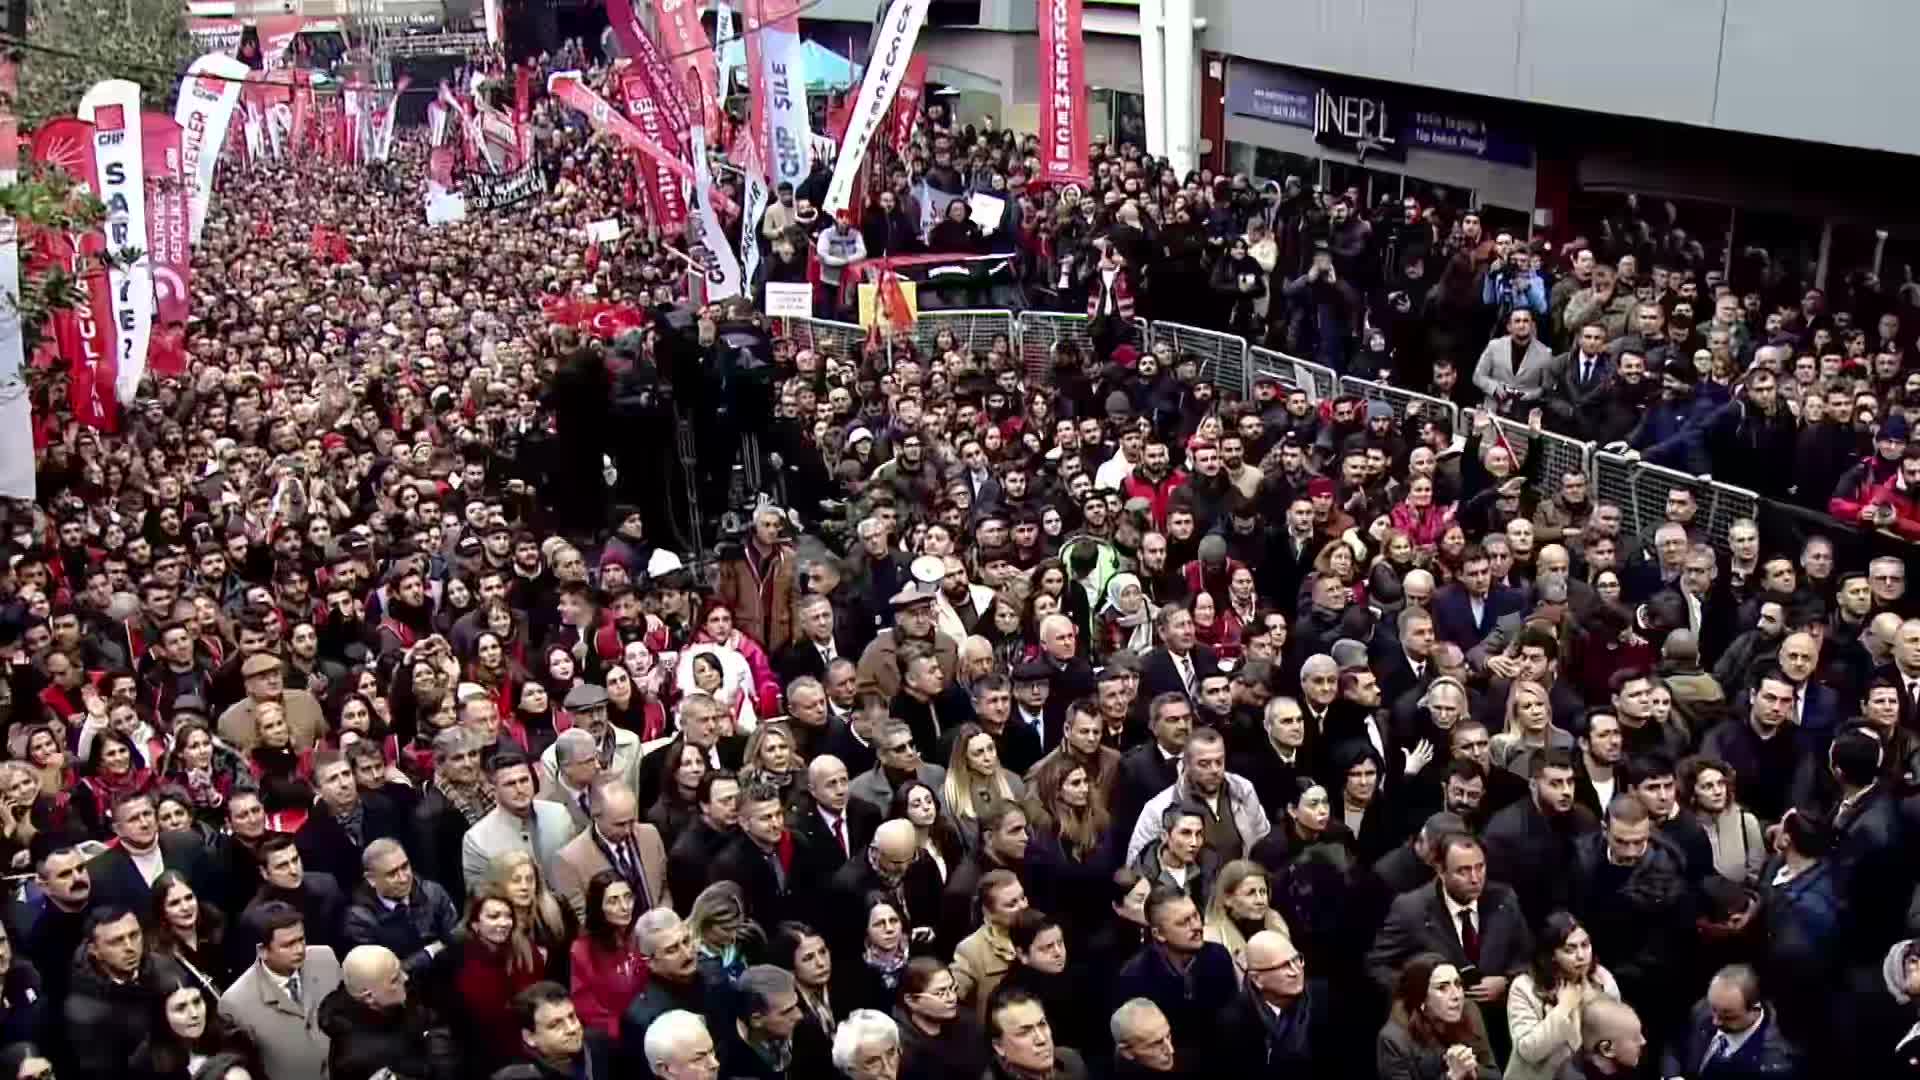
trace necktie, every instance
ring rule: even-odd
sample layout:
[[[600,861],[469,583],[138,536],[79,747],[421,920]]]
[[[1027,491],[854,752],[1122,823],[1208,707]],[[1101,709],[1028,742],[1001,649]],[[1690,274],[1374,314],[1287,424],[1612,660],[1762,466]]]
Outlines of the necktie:
[[[833,830],[836,841],[844,856],[850,855],[845,829],[844,815],[833,820]]]
[[[1470,909],[1463,909],[1459,912],[1460,934],[1463,951],[1469,963],[1477,966],[1479,962],[1480,946],[1479,935]]]
[[[1190,656],[1180,656],[1177,661],[1183,685],[1190,695],[1193,691],[1194,670]]]
[[[296,1004],[302,1004],[302,992],[299,973],[297,971],[289,976],[286,985],[286,991],[290,999]]]
[[[1714,1064],[1725,1057],[1730,1047],[1730,1040],[1724,1032],[1717,1033],[1711,1042],[1706,1056],[1702,1064],[1703,1071],[1707,1066]]]
[[[1582,356],[1582,362],[1580,380],[1583,384],[1591,381],[1593,366],[1593,362],[1590,357]]]

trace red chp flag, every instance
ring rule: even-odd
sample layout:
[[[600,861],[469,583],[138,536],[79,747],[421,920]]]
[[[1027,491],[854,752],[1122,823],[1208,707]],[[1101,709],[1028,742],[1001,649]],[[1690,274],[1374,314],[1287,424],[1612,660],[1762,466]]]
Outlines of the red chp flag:
[[[705,89],[716,85],[717,67],[711,44],[699,19],[698,7],[693,0],[654,0],[657,25],[665,51],[682,80],[681,85],[689,106],[699,109],[704,127],[717,139],[721,123],[720,103]],[[622,23],[617,11],[626,9],[631,24],[631,0],[608,0],[609,14],[617,34]]]
[[[676,155],[685,153],[677,132],[668,125],[658,105],[650,80],[641,69],[631,66],[620,75],[620,87],[627,113],[643,134]],[[644,189],[650,214],[656,226],[664,232],[684,232],[687,221],[687,206],[680,179],[675,172],[657,160],[644,159],[636,164],[644,171],[645,181]]]
[[[924,94],[927,63],[926,55],[916,53],[909,62],[906,74],[892,106],[892,129],[889,142],[896,158],[907,159]]]
[[[185,175],[182,152],[183,128],[176,120],[161,114],[147,113],[142,115],[147,211],[147,239],[156,304],[156,312],[159,323],[184,323],[189,315],[188,279],[190,271],[190,178]],[[179,374],[156,369],[155,375]]]
[[[1040,96],[1041,156],[1040,179],[1053,182],[1087,184],[1091,178],[1088,150],[1089,139],[1081,0],[1042,0],[1038,29],[1041,92]]]
[[[583,83],[579,71],[552,72],[548,78],[548,92],[562,103],[584,114],[596,131],[612,135],[624,145],[665,168],[689,183],[698,183],[694,169],[659,142],[645,136],[636,125]],[[737,207],[717,189],[710,192],[709,199],[716,210],[729,213],[737,212]]]
[[[110,285],[100,256],[106,252],[105,237],[98,229],[75,235],[53,230],[38,231],[28,276],[58,269],[70,276],[79,299],[71,308],[54,312],[51,321],[58,353],[69,365],[69,404],[76,419],[85,426],[109,432],[117,428],[118,410],[114,389],[118,368]],[[74,118],[59,118],[42,124],[34,134],[31,153],[44,166],[59,168],[82,187],[95,172],[92,125]]]

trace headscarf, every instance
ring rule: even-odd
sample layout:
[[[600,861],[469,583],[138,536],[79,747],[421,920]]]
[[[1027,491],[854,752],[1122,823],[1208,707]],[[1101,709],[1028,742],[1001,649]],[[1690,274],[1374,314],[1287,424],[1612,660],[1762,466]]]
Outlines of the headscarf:
[[[1108,581],[1101,613],[1102,619],[1126,630],[1125,638],[1117,646],[1143,653],[1154,648],[1153,621],[1157,613],[1150,600],[1146,598],[1143,586],[1138,576],[1130,572],[1121,572]],[[1138,611],[1129,614],[1120,607],[1120,596],[1129,585],[1142,589],[1142,600]]]

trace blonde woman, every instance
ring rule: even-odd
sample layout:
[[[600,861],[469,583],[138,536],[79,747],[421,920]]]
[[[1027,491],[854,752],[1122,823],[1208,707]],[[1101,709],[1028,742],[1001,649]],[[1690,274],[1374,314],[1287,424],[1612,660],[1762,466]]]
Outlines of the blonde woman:
[[[1248,859],[1237,859],[1227,864],[1221,871],[1210,893],[1204,919],[1204,940],[1221,943],[1232,956],[1238,973],[1245,976],[1245,953],[1247,940],[1259,931],[1268,930],[1290,937],[1290,930],[1281,915],[1270,907],[1270,891],[1267,872],[1260,864]]]
[[[738,978],[748,966],[751,952],[756,958],[765,942],[763,930],[750,918],[743,890],[736,882],[722,880],[708,886],[695,899],[686,921],[695,945],[699,965],[704,976],[712,982],[730,982]]]
[[[1504,729],[1491,738],[1491,756],[1496,765],[1523,776],[1527,775],[1531,754],[1546,749],[1574,750],[1576,742],[1571,734],[1553,723],[1549,693],[1543,685],[1531,680],[1518,680],[1511,684],[1506,709]]]
[[[941,798],[949,816],[959,828],[964,842],[971,849],[979,843],[979,824],[1001,803],[1017,803],[1025,797],[1025,787],[1020,778],[1000,766],[996,742],[977,723],[969,723],[961,726],[955,734],[945,777],[941,789]]]
[[[756,781],[765,783],[779,790],[787,800],[797,793],[800,779],[800,766],[792,730],[783,720],[759,725],[749,737],[744,749],[740,774],[742,788],[751,787]]]
[[[489,868],[488,884],[513,906],[515,918],[514,936],[517,950],[526,944],[536,948],[545,956],[547,977],[568,986],[571,944],[578,933],[578,921],[570,905],[561,902],[549,889],[531,853],[525,850],[510,850],[494,857]]]

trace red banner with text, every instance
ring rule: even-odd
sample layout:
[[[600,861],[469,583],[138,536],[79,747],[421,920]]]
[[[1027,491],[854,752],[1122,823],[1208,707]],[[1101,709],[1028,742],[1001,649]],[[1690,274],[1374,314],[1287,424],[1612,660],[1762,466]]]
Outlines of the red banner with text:
[[[1088,143],[1089,131],[1081,0],[1042,0],[1038,20],[1040,75],[1041,180],[1050,182],[1087,184],[1091,178]]]

